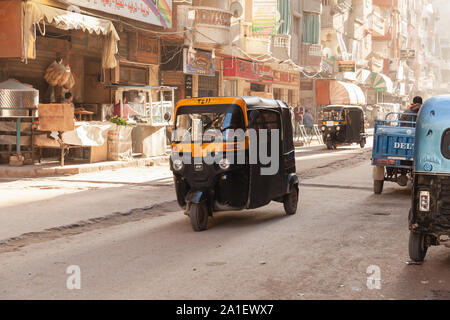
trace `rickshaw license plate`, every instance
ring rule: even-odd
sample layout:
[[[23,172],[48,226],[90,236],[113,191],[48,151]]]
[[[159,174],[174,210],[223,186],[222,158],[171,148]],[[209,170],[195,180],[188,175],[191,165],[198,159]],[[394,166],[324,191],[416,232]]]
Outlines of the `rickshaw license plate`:
[[[197,171],[203,171],[203,164],[195,164],[194,166],[194,170]]]
[[[332,121],[327,121],[326,125],[329,126],[334,126],[334,122]]]

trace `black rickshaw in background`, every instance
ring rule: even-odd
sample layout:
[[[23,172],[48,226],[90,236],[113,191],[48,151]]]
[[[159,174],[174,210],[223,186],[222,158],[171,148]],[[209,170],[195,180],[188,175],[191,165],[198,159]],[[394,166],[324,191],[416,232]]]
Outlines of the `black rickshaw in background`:
[[[177,198],[179,204],[190,218],[194,231],[204,231],[207,227],[208,217],[219,211],[234,211],[259,208],[268,204],[272,201],[283,203],[286,215],[296,214],[299,195],[299,180],[296,174],[295,151],[290,108],[283,101],[255,97],[234,98],[205,98],[181,100],[176,106],[170,167],[173,172]],[[252,154],[252,150],[262,150],[271,150],[267,153],[271,158],[271,163]],[[214,163],[204,161],[207,155],[214,157]],[[228,134],[230,128],[235,132],[241,131],[244,135]],[[272,132],[278,132],[274,139]]]
[[[330,105],[323,108],[322,112],[323,118],[320,123],[321,130],[325,144],[329,150],[336,149],[338,145],[358,143],[363,148],[365,147],[367,136],[365,132],[365,118],[363,109],[359,106],[337,105]]]
[[[429,247],[444,244],[450,246],[450,125],[450,95],[430,98],[422,107],[418,116],[416,128],[413,179],[412,204],[408,219],[410,231],[409,246],[409,254],[412,261],[420,262],[424,260]]]

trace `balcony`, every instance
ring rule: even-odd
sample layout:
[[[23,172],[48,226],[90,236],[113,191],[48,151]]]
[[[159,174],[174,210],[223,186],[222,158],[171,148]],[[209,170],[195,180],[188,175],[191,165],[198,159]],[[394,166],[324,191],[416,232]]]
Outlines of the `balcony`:
[[[368,24],[369,30],[373,31],[373,36],[380,37],[384,37],[386,32],[385,19],[377,14],[378,13],[374,12],[370,16],[368,20]]]
[[[227,46],[230,44],[231,23],[232,13],[226,10],[209,7],[195,7],[187,5],[179,5],[177,12],[177,19],[178,23],[177,27],[177,31],[183,31],[187,28],[192,28],[198,32],[194,32],[195,46],[204,46],[213,48]]]
[[[259,56],[268,54],[270,53],[271,45],[271,37],[259,35],[251,35],[253,36],[249,36],[245,37],[245,50],[247,54]]]
[[[281,60],[287,60],[291,58],[291,36],[289,35],[284,35],[280,34],[280,35],[273,36],[271,40],[271,49],[273,56]]]
[[[301,66],[310,67],[320,67],[322,59],[322,49],[321,45],[317,44],[307,44],[303,43],[301,49],[301,57],[300,62]]]

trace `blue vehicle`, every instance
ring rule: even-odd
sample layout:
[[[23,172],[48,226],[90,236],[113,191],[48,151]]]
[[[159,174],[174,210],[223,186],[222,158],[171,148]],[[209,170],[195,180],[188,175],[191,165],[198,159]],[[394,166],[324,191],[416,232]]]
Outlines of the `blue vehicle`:
[[[413,182],[412,205],[409,215],[409,226],[410,230],[409,247],[410,258],[414,261],[419,262],[423,261],[429,247],[435,245],[448,244],[450,235],[450,95],[433,97],[425,103],[419,114],[417,122]]]
[[[375,194],[382,194],[384,183],[386,181],[396,182],[401,186],[407,186],[408,181],[411,177],[411,173],[413,168],[415,132],[415,122],[407,121],[400,121],[402,113],[389,113],[384,120],[375,120],[372,160],[373,169],[374,191]],[[415,120],[415,114],[412,114],[412,119]]]

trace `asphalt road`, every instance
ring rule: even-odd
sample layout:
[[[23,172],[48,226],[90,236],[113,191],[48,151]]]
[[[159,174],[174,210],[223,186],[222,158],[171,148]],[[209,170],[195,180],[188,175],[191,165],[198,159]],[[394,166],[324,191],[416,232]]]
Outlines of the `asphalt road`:
[[[354,146],[331,151],[315,148],[298,150],[297,167],[302,180],[300,205],[297,215],[285,217],[282,205],[277,203],[252,211],[218,213],[211,220],[207,232],[196,233],[192,231],[188,218],[176,207],[170,177],[158,171],[145,175],[144,169],[122,170],[97,176],[81,176],[2,182],[14,203],[1,209],[9,209],[9,223],[14,233],[0,228],[0,239],[9,239],[0,245],[0,299],[289,299],[450,299],[450,249],[443,247],[430,248],[425,264],[408,266],[408,237],[407,218],[410,202],[410,190],[388,183],[382,196],[373,195],[369,149],[362,150]],[[13,195],[16,189],[27,185],[47,187],[55,192],[49,194],[40,188],[33,201],[22,204]],[[68,290],[68,266],[79,266],[81,289]],[[379,282],[368,280],[370,270],[379,270]],[[65,205],[59,204],[59,217],[55,198],[59,198],[64,194]],[[36,202],[41,206],[31,217],[31,209]],[[22,228],[18,223],[28,219],[33,222]],[[6,212],[1,210],[0,221],[6,221]],[[15,222],[11,211],[19,216],[19,222]],[[44,214],[47,205],[53,213]],[[84,209],[90,204],[93,212]],[[110,204],[124,203],[118,207]],[[111,200],[105,204],[108,194]]]

